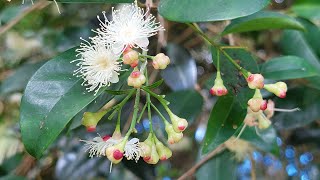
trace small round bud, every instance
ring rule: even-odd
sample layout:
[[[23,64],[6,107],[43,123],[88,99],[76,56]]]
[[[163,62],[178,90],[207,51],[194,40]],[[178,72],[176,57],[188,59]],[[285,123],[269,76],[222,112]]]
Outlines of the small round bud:
[[[163,143],[159,141],[159,140],[155,138],[156,147],[160,160],[165,160],[169,159],[172,155],[172,151],[167,147],[163,145]]]
[[[106,135],[102,137],[103,141],[108,141],[111,137],[112,136]]]
[[[136,70],[135,71],[134,70],[128,78],[128,86],[133,86],[135,88],[139,88],[146,82],[146,78],[145,78],[144,74],[140,73],[140,71]]]
[[[184,131],[187,128],[188,124],[187,120],[179,117],[172,113],[169,113],[169,114],[172,124],[174,131],[179,133],[180,132]]]
[[[151,158],[151,147],[148,143],[144,142],[140,142],[141,149],[143,153],[142,156],[143,158],[147,158],[147,159]]]
[[[268,91],[275,94],[277,96],[281,98],[285,98],[286,97],[287,87],[286,83],[282,82],[278,82],[274,84],[266,84],[264,88]]]
[[[167,125],[166,123],[165,130],[167,132],[168,136],[168,142],[169,144],[173,144],[179,142],[183,137],[183,136],[182,132],[179,133],[174,130],[172,125],[168,123]]]
[[[258,117],[258,128],[261,129],[266,129],[270,127],[271,123],[272,122],[263,115],[264,114],[259,114]]]
[[[130,48],[128,49],[126,49],[123,54],[123,63],[126,64],[130,65],[132,67],[136,67],[138,65],[139,59],[139,53],[137,51],[133,50]]]
[[[252,89],[262,89],[264,86],[264,77],[260,74],[249,74],[248,78],[246,79],[248,83],[249,88]]]
[[[267,102],[266,100],[263,100],[261,103],[260,109],[262,110],[266,110],[267,108],[268,103]]]
[[[105,114],[102,110],[101,112],[91,113],[93,112],[85,112],[83,116],[82,123],[86,128],[88,132],[94,132],[96,129],[97,124]]]
[[[244,120],[244,122],[247,126],[251,127],[253,126],[257,126],[258,124],[257,120],[256,122],[257,119],[255,114],[251,112],[251,113],[248,112]]]
[[[107,148],[106,151],[106,155],[107,157],[112,163],[117,164],[122,160],[124,152],[123,149],[123,147],[121,147],[122,143],[115,145]],[[120,144],[120,148],[119,146]]]
[[[155,69],[164,69],[166,68],[169,63],[170,65],[170,61],[169,57],[162,53],[160,53],[156,55],[153,60],[152,64]]]
[[[159,160],[159,156],[157,152],[155,144],[154,143],[151,147],[151,156],[149,157],[145,157],[143,158],[146,163],[151,164],[157,164]]]
[[[223,81],[221,77],[220,72],[217,72],[217,77],[216,77],[214,86],[210,89],[210,94],[214,96],[214,95],[219,96],[223,96],[227,94],[228,92],[227,88],[224,86]]]
[[[261,110],[265,110],[267,107],[267,102],[261,98],[252,98],[248,101],[248,105],[250,109],[254,112],[257,112]]]
[[[271,118],[274,114],[275,103],[271,100],[268,100],[268,102],[267,109],[263,112],[266,114],[267,118]]]

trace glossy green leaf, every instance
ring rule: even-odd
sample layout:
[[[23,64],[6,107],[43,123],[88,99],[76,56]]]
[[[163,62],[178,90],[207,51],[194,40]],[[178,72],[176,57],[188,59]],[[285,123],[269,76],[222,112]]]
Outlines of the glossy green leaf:
[[[172,21],[183,22],[197,22],[218,21],[232,19],[249,15],[259,11],[269,4],[269,0],[222,0],[200,0],[161,0],[158,9],[160,14],[167,19]]]
[[[1,86],[0,87],[0,95],[3,96],[14,92],[23,91],[32,75],[44,64],[44,62],[40,62],[38,63],[31,63],[25,64],[18,68],[15,72],[2,82]]]
[[[302,127],[307,125],[317,120],[319,120],[320,116],[320,111],[319,113],[320,105],[320,94],[319,90],[304,87],[288,90],[286,99],[275,99],[275,103],[277,108],[287,109],[298,108],[302,109],[300,111],[292,112],[278,112],[273,119],[274,125],[277,129],[292,129]]]
[[[315,67],[311,65],[308,61],[302,58],[295,56],[282,56],[284,57],[279,57],[269,60],[265,63],[263,64],[261,68],[261,72],[265,78],[269,79],[278,80],[283,80],[301,78],[310,77],[315,76],[320,74]]]
[[[319,59],[316,54],[315,51],[310,45],[307,41],[304,34],[301,32],[289,30],[285,30],[287,31],[284,31],[280,42],[280,45],[285,55],[294,55],[303,58],[309,62],[312,66],[316,68],[319,73],[320,69],[320,66]],[[305,79],[308,81],[308,85],[315,88],[320,89],[320,82],[319,80],[320,76],[316,76],[307,78]],[[308,28],[307,31],[308,33]]]
[[[158,81],[157,81],[154,83],[148,86],[145,86],[150,89],[154,89],[158,87],[162,84],[164,80],[162,79]]]
[[[169,107],[171,110],[179,116],[185,118],[190,122],[194,120],[201,111],[202,110],[203,102],[204,104],[203,98],[197,91],[193,90],[184,90],[182,91],[178,91],[170,93],[166,95],[165,99],[170,102]]]
[[[66,3],[131,3],[135,0],[56,0],[57,2]]]
[[[240,138],[248,141],[253,145],[259,149],[266,152],[270,152],[274,154],[275,155],[279,155],[279,148],[276,141],[277,135],[275,130],[272,126],[267,129],[263,130],[259,130],[258,128],[254,127],[248,127],[248,125],[241,135]]]
[[[301,17],[303,17],[312,20],[319,20],[320,18],[320,2],[318,1],[303,1],[305,2],[301,2],[292,6],[291,9],[294,13]]]
[[[317,56],[320,57],[320,41],[318,40],[320,36],[320,28],[316,25],[309,21],[304,19],[299,19],[299,21],[303,24],[307,31],[304,33],[303,34],[305,39],[308,43],[310,47],[314,50]]]
[[[225,151],[220,154],[219,154],[210,160],[199,168],[196,173],[196,178],[200,180],[220,180],[218,179],[225,180],[236,180],[237,178],[237,164],[238,164],[235,158],[234,159],[234,154],[227,150],[225,150]]]
[[[73,76],[73,71],[77,68],[74,63],[72,64],[69,62],[74,59],[76,54],[75,48],[73,48],[52,59],[40,68],[31,78],[27,86],[21,103],[20,124],[23,142],[27,151],[32,155],[39,158],[48,147],[58,136],[72,118],[74,116],[102,93],[107,87],[101,89],[95,97],[93,93],[88,93],[81,84],[83,81],[81,78]],[[121,79],[120,82],[109,88],[116,89],[122,86]]]
[[[223,35],[231,33],[236,33],[254,31],[264,30],[275,29],[291,29],[304,30],[303,26],[300,22],[295,19],[291,17],[277,12],[266,11],[262,11],[251,15],[233,20],[232,20],[231,24],[226,27],[222,34]]]

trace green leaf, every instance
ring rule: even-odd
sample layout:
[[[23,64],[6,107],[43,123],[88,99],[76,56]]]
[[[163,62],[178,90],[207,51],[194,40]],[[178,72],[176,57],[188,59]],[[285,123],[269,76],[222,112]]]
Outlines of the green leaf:
[[[57,2],[66,3],[131,3],[135,0],[56,0]]]
[[[145,86],[150,89],[154,89],[158,87],[162,84],[164,80],[162,79],[148,86]]]
[[[291,8],[292,11],[297,15],[301,17],[306,18],[312,20],[319,20],[320,18],[320,5],[319,1],[316,3],[309,3],[293,5]]]
[[[318,75],[320,75],[317,71],[317,69],[313,66],[306,60],[296,56],[282,56],[284,57],[279,57],[269,60],[265,63],[262,65],[261,72],[265,78],[269,79],[278,80],[283,80],[301,78],[310,77]]]
[[[236,180],[237,178],[237,163],[232,152],[225,150],[225,151],[210,160],[199,168],[196,173],[196,178],[200,180]]]
[[[46,62],[39,62],[30,64],[32,63],[25,64],[18,68],[15,72],[2,82],[1,86],[0,87],[0,95],[2,96],[15,92],[19,91],[23,91],[32,75]]]
[[[12,175],[14,174],[10,174],[2,177],[0,177],[0,180],[27,180],[27,178],[22,176]]]
[[[121,95],[130,93],[130,90],[108,90],[107,88],[106,92],[109,94],[114,95]]]
[[[280,98],[275,99],[275,103],[277,108],[288,109],[296,108],[297,107],[301,109],[300,111],[290,112],[278,112],[273,119],[274,121],[274,126],[278,129],[292,129],[302,127],[307,125],[317,120],[319,120],[320,116],[320,94],[319,90],[303,87],[292,89],[287,93],[286,99],[278,99]]]
[[[93,93],[88,93],[81,84],[83,81],[81,78],[73,76],[73,71],[77,68],[74,63],[72,65],[70,61],[75,59],[75,47],[54,58],[41,67],[31,78],[27,86],[21,103],[20,118],[20,124],[23,142],[27,151],[33,156],[39,158],[48,147],[58,136],[72,118],[74,116],[102,93],[107,87],[102,88],[95,97]],[[114,85],[109,89],[118,89],[122,84],[122,79],[120,82]]]
[[[169,107],[170,109],[180,117],[187,118],[188,121],[191,122],[195,119],[200,112],[201,112],[203,104],[203,98],[197,91],[193,90],[185,90],[181,91],[178,91],[167,94],[165,99],[170,102]]]
[[[295,19],[291,17],[277,12],[266,11],[262,11],[251,15],[233,20],[232,21],[230,25],[228,25],[222,33],[222,35],[225,35],[231,33],[236,33],[252,31],[266,30],[273,29],[290,29],[305,30],[303,26],[300,22]]]
[[[161,15],[167,19],[172,21],[183,22],[199,22],[218,21],[232,19],[249,15],[259,11],[269,4],[269,0],[222,0],[187,0],[161,0],[158,8]]]
[[[248,125],[241,135],[240,138],[244,140],[248,141],[255,146],[261,150],[265,151],[266,152],[270,152],[277,156],[279,155],[279,148],[276,141],[277,135],[275,130],[272,126],[267,129],[263,130],[260,130],[255,127],[248,127]]]
[[[305,35],[301,32],[289,30],[285,30],[287,31],[284,31],[280,41],[280,45],[285,55],[293,55],[298,56],[307,60],[312,66],[316,68],[319,73],[320,69],[320,66],[319,59],[316,54],[315,51],[305,39]],[[320,76],[316,76],[307,78],[305,79],[308,81],[308,85],[314,88],[320,89],[320,82],[319,80]]]

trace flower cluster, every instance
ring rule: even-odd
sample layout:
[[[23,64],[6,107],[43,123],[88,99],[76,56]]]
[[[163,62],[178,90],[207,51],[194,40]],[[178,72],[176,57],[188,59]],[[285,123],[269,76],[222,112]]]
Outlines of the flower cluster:
[[[93,30],[97,35],[89,38],[89,41],[82,38],[82,42],[77,50],[77,59],[71,62],[77,62],[78,69],[74,71],[75,75],[84,79],[83,85],[87,87],[88,92],[94,91],[96,95],[102,87],[108,86],[112,83],[118,83],[120,71],[123,71],[127,69],[122,69],[122,64],[127,64],[133,67],[137,67],[140,59],[144,57],[132,48],[139,48],[146,51],[149,43],[148,38],[156,34],[159,30],[164,30],[162,26],[158,23],[153,15],[149,15],[135,4],[121,6],[123,8],[116,10],[112,9],[112,20],[108,20],[105,12],[103,12],[103,19],[97,16],[100,23],[100,28]],[[154,57],[150,57],[153,61],[154,69],[164,69],[170,62],[169,58],[161,53]],[[131,86],[138,87],[144,83],[143,78],[138,78],[138,82],[130,83]]]
[[[142,157],[145,162],[151,164],[155,164],[160,160],[166,160],[172,156],[171,150],[162,142],[157,138],[155,133],[152,128],[151,105],[163,120],[167,134],[167,143],[172,144],[179,142],[183,136],[182,132],[187,128],[188,124],[187,120],[179,117],[172,112],[168,106],[169,103],[163,97],[152,92],[148,86],[148,75],[146,68],[149,59],[154,69],[161,70],[165,69],[170,63],[170,58],[162,53],[152,56],[146,54],[147,47],[149,43],[148,37],[155,35],[159,30],[163,30],[163,27],[155,21],[155,17],[146,13],[135,4],[131,5],[125,5],[119,10],[112,10],[112,20],[108,20],[105,12],[103,12],[103,19],[98,16],[100,23],[100,28],[94,30],[97,36],[89,38],[90,41],[82,39],[80,46],[76,51],[78,59],[71,62],[77,62],[78,69],[74,71],[74,74],[84,79],[83,84],[89,92],[94,91],[96,95],[102,87],[108,86],[119,81],[119,75],[121,71],[127,71],[131,68],[132,70],[127,80],[127,85],[131,88],[125,91],[127,95],[120,103],[107,109],[96,112],[85,112],[83,116],[82,123],[86,128],[88,132],[94,132],[99,122],[107,113],[112,112],[108,119],[112,119],[116,113],[118,116],[115,130],[112,136],[96,137],[91,140],[80,140],[86,143],[87,150],[90,157],[99,156],[106,156],[112,163],[117,164],[124,158],[137,161]],[[130,128],[124,136],[120,133],[121,110],[134,93],[136,94],[134,109]],[[148,118],[150,122],[150,130],[148,138],[143,142],[136,138],[129,139],[130,135],[135,131],[136,122],[140,120],[146,108],[148,112]],[[164,107],[170,118],[169,122],[152,103],[149,96],[152,96],[160,102]],[[146,104],[141,110],[139,118],[138,118],[140,98],[140,91],[144,91],[147,97]],[[142,53],[138,52],[141,48]]]

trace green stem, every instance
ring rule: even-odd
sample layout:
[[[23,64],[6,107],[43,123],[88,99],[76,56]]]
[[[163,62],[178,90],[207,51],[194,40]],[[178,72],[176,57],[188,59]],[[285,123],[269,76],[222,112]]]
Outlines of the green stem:
[[[201,29],[195,24],[189,23],[186,24],[190,27],[196,32],[206,41],[213,46],[218,50],[222,52],[227,58],[238,70],[242,72],[242,73],[247,79],[248,73],[248,71],[247,71],[235,62],[233,58],[230,56],[229,56],[227,52],[223,50],[223,48],[210,39],[207,35],[203,33]]]
[[[158,109],[153,103],[150,103],[151,105],[161,118],[166,125],[168,122],[166,119]]]
[[[139,57],[153,59],[155,57],[153,56],[143,54],[139,54]]]
[[[118,115],[116,127],[115,131],[116,131],[120,132],[120,128],[121,122],[120,124],[121,120],[121,113],[122,109],[121,107],[118,111]]]
[[[145,111],[147,106],[147,102],[142,109],[140,114],[137,120],[137,124],[138,123],[140,122]]]
[[[155,98],[163,105],[166,110],[166,111],[170,111],[171,112],[167,105],[168,103],[168,101],[167,101],[160,96],[161,95],[156,94],[150,90],[146,87],[142,87],[142,89]]]
[[[217,74],[220,74],[220,52],[217,48],[217,72],[218,70]]]
[[[153,127],[152,118],[150,105],[151,101],[150,95],[148,92],[146,95],[147,100],[148,116],[149,122],[150,132],[154,133],[153,132]],[[146,82],[146,86],[150,85],[149,84],[148,77],[148,73],[146,68],[145,70]]]
[[[131,124],[129,129],[125,137],[125,139],[128,139],[130,135],[133,131],[135,127],[137,119],[138,112],[139,110],[140,94],[140,88],[138,88],[136,94],[134,108]]]

